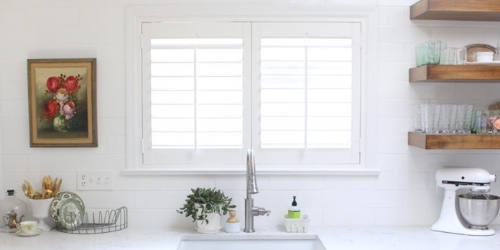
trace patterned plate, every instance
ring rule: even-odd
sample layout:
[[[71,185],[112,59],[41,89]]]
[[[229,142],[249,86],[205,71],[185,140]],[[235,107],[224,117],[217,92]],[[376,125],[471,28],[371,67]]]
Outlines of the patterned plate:
[[[53,200],[49,209],[49,214],[52,218],[55,223],[60,227],[64,229],[73,230],[78,228],[82,223],[84,218],[85,212],[85,208],[84,204],[82,200],[79,196],[74,193],[70,192],[60,192]]]
[[[59,214],[60,214],[59,218],[60,220],[59,225],[66,229],[70,230],[74,230],[78,228],[83,222],[84,217],[85,213],[85,208],[82,200],[78,197],[74,197],[61,202],[61,206],[59,209]]]

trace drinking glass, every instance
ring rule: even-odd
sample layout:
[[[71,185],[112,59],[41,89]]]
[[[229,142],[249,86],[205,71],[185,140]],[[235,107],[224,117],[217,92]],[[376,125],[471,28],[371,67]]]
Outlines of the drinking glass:
[[[427,60],[427,64],[438,64],[440,63],[441,47],[441,41],[428,41],[427,43],[426,41],[427,49],[427,56],[428,56]]]
[[[452,105],[446,104],[442,105],[439,105],[439,111],[440,109],[439,116],[439,124],[438,129],[439,133],[450,133],[451,131],[451,109]]]
[[[443,45],[441,49],[440,60],[440,65],[447,65],[449,64],[448,55],[448,47],[444,46]]]
[[[457,58],[457,64],[460,64],[461,65],[466,63],[466,52],[465,48],[459,48],[455,49],[457,50],[456,54]]]
[[[414,111],[413,121],[414,123],[414,131],[417,132],[425,132],[424,129],[422,113],[421,111],[422,109],[420,104],[418,104],[413,107]]]
[[[487,132],[488,116],[488,111],[482,110],[477,110],[474,112],[473,123],[473,132],[475,132],[477,134],[484,134]]]
[[[456,126],[454,132],[455,133],[463,133],[463,128],[465,113],[465,105],[457,105],[456,122]]]
[[[433,104],[422,104],[421,107],[422,121],[423,127],[423,131],[430,134],[437,133],[438,122],[437,109],[437,105]]]
[[[450,122],[450,132],[455,133],[457,133],[458,129],[457,122],[458,109],[458,105],[451,105]]]
[[[462,105],[460,106],[464,106],[464,118],[462,126],[462,130],[461,132],[465,134],[471,133],[472,125],[473,109],[473,105]]]
[[[422,66],[427,64],[427,48],[426,44],[419,44],[415,47],[416,55],[416,65],[418,66]]]

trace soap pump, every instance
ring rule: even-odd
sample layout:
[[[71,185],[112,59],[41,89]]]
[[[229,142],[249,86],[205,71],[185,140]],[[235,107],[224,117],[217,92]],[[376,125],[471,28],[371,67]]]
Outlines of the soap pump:
[[[293,196],[293,200],[291,206],[288,211],[288,216],[286,216],[290,219],[300,219],[301,217],[301,212],[298,206],[297,207],[296,196]]]
[[[229,217],[226,222],[226,232],[229,233],[236,233],[240,232],[240,222],[236,217],[236,212],[233,210],[229,210]]]

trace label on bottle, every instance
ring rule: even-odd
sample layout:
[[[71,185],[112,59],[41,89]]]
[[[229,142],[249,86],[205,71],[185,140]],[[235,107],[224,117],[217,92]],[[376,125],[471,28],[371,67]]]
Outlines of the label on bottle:
[[[286,216],[290,219],[299,219],[301,218],[301,214],[300,210],[294,210],[296,211],[289,210],[288,212],[288,216]]]

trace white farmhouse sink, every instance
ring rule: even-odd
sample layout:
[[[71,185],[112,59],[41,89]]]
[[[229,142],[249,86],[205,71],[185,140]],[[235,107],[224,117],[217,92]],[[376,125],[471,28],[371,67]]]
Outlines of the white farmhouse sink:
[[[296,234],[264,235],[239,233],[241,234],[190,235],[184,235],[181,240],[177,250],[223,250],[227,249],[242,250],[323,250],[327,250],[317,235],[308,234],[306,235]]]

